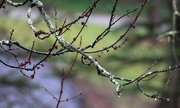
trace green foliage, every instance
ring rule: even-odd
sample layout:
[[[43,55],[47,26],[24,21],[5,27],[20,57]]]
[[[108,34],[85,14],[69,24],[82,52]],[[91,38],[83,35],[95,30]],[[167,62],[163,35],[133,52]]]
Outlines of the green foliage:
[[[93,3],[94,0],[43,0],[41,1],[45,3],[43,4],[47,7],[49,6],[49,8],[53,8],[53,6],[54,6],[58,9],[61,10],[65,11],[64,10],[71,13],[75,12],[79,12],[79,11],[81,12],[88,8],[89,7],[91,3]],[[109,11],[108,10],[112,9],[112,7],[114,0],[102,0],[98,5],[96,9],[95,10],[96,13],[108,13],[109,15]],[[138,1],[134,2],[134,4],[130,6],[129,3],[130,2],[125,1],[121,0],[123,1],[120,1],[117,8],[117,11],[120,15],[121,11],[122,13],[127,12],[127,10],[138,8],[136,7],[139,6],[139,2]],[[54,4],[52,5],[48,5],[50,4]]]

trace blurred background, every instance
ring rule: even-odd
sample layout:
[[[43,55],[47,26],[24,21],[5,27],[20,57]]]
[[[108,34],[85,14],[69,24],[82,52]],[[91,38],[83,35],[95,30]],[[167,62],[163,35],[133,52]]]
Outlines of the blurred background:
[[[135,78],[147,71],[147,70],[157,59],[158,61],[151,70],[167,69],[170,64],[175,65],[169,41],[167,36],[162,35],[172,29],[172,11],[171,0],[150,0],[144,8],[142,13],[136,23],[136,28],[130,31],[127,35],[130,39],[124,46],[116,51],[112,50],[102,53],[100,58],[98,60],[100,64],[113,74],[127,78]],[[69,69],[75,56],[75,53],[70,53],[50,59],[44,63],[44,67],[42,67],[37,71],[34,79],[29,79],[25,77],[17,70],[8,68],[1,64],[0,65],[0,108],[55,108],[57,102],[44,88],[51,92],[54,96],[58,97],[59,95],[61,84],[61,78],[62,72],[67,72]],[[140,93],[135,84],[125,88],[120,98],[115,95],[115,86],[111,84],[108,79],[97,75],[96,70],[93,66],[83,66],[80,60],[80,56],[79,56],[69,78],[65,80],[63,96],[63,99],[69,98],[82,93],[82,95],[77,97],[76,98],[60,104],[61,108],[145,108],[169,108],[170,103],[162,100],[155,100],[147,97]],[[53,37],[51,37],[45,41],[37,40],[34,36],[32,30],[28,27],[26,15],[27,15],[28,3],[24,6],[16,8],[5,4],[6,9],[0,9],[0,39],[9,39],[10,31],[14,29],[14,34],[12,39],[18,41],[25,46],[31,48],[33,39],[35,42],[35,48],[41,51],[47,51],[52,45],[54,41]],[[55,21],[55,14],[54,7],[57,11],[57,26],[60,27],[66,19],[68,23],[74,20],[85,10],[89,7],[93,0],[41,0],[47,13],[49,14],[53,24]],[[94,39],[105,29],[108,24],[110,12],[107,10],[112,8],[114,0],[102,0],[97,6],[90,18],[86,28],[81,35],[83,36],[82,45],[87,45],[93,42]],[[133,13],[129,17],[125,17],[114,26],[111,33],[96,48],[102,48],[115,41],[120,35],[124,33],[137,14],[138,11]],[[146,81],[141,84],[143,88],[147,93],[152,94],[161,89],[169,76],[166,74],[159,74],[153,79]],[[118,6],[116,12],[116,16],[120,16],[131,10],[136,8],[141,9],[140,5],[144,0],[119,0]],[[33,8],[32,13],[32,17],[35,26],[39,29],[48,30],[41,18],[41,17],[36,8]],[[72,41],[82,26],[80,21],[77,24],[73,25],[71,29],[64,34],[64,38],[69,41]],[[1,50],[0,59],[10,64],[14,64],[16,63],[13,57],[6,55]],[[169,83],[169,89],[167,86],[162,94],[164,97],[171,97],[170,92],[173,88],[173,83]],[[19,60],[23,62],[28,55],[26,52],[18,52]],[[33,63],[37,63],[42,57],[35,55],[34,54]],[[100,53],[91,55],[96,58]],[[79,40],[74,44],[79,46]],[[12,0],[15,1],[22,1],[20,0]],[[175,81],[175,77],[172,81]]]

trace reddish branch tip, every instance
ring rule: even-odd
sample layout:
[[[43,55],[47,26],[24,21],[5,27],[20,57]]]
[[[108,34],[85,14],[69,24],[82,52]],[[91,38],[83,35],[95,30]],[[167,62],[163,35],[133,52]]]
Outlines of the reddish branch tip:
[[[58,46],[56,45],[53,47],[56,49],[58,49]]]
[[[52,51],[54,49],[50,48],[49,47],[49,51]]]
[[[131,38],[129,36],[125,39],[129,40]]]
[[[82,22],[81,21],[81,25],[84,25],[86,23]]]
[[[76,41],[76,38],[73,38],[73,41]]]
[[[135,28],[137,27],[133,26],[131,27]]]
[[[40,69],[40,67],[35,67],[38,69]]]
[[[31,79],[34,79],[34,75],[35,74],[31,75]]]
[[[136,28],[135,25],[131,25],[133,29],[134,28],[135,29]]]
[[[115,45],[114,50],[117,50],[119,48],[116,46]]]
[[[25,63],[25,64],[29,63],[31,66],[31,61],[30,60],[26,60]]]
[[[68,102],[69,100],[67,97],[66,101]]]
[[[24,64],[25,63],[20,63],[20,66],[23,66]]]
[[[44,64],[41,64],[42,67],[44,67]]]
[[[144,3],[139,4],[142,6],[140,7],[144,7]]]
[[[2,4],[1,8],[5,9],[7,8],[3,5]]]

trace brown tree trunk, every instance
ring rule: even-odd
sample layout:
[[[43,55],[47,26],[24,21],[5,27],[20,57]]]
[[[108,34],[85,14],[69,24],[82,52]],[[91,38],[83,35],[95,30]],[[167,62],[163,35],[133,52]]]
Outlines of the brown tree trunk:
[[[165,97],[169,96],[170,98],[170,102],[164,101],[160,101],[159,106],[158,104],[157,108],[180,108],[180,69],[178,69],[173,73],[173,77],[174,76],[172,81],[171,82],[168,87],[168,90],[163,93],[164,97]],[[170,47],[170,51],[171,55],[170,59],[171,65],[179,65],[180,57],[180,33],[178,33],[173,36],[175,37],[172,37],[172,39]],[[179,15],[175,15],[173,16],[174,9],[173,8],[172,4],[172,0],[167,0],[168,4],[170,4],[169,9],[172,13],[172,26],[173,30],[178,31],[180,31],[180,17]],[[179,12],[180,9],[180,0],[177,0],[177,6]],[[175,50],[172,49],[174,48]],[[167,78],[169,77],[168,75]]]
[[[174,77],[174,81],[171,92],[171,100],[170,104],[171,102],[170,107],[173,108],[180,108],[180,69],[178,69],[175,74]],[[174,42],[175,46],[174,44],[175,47],[174,56],[173,56],[175,60],[174,59],[175,63],[172,64],[179,64],[180,56],[180,33],[177,33],[175,36],[174,40],[175,44]],[[173,21],[172,25],[173,23],[173,27],[175,31],[180,31],[180,16],[178,15],[174,15]],[[180,0],[177,0],[177,4],[176,5],[179,12],[180,9],[179,4],[180,6]],[[173,5],[175,5],[174,3]]]
[[[171,97],[171,108],[180,108],[180,69],[178,69],[175,74],[174,76],[174,80]],[[175,39],[174,43],[175,41],[174,45],[175,43],[174,47],[175,45],[175,52],[173,52],[174,54],[173,58],[174,58],[175,63],[172,64],[179,64],[180,56],[180,33],[177,33],[175,36],[174,41]],[[173,24],[174,30],[179,31],[180,31],[180,16],[178,15],[174,15]],[[180,2],[180,0],[177,0],[177,6],[179,12],[180,10],[180,6],[179,8]]]

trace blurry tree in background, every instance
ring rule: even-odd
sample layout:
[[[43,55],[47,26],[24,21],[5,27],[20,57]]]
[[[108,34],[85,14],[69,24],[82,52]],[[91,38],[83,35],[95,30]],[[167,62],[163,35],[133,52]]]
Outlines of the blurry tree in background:
[[[172,30],[166,33],[165,35],[169,37],[170,43],[171,61],[170,61],[172,65],[176,65],[180,63],[179,61],[180,57],[180,37],[179,39],[180,35],[180,12],[180,0],[174,0],[170,1],[167,1],[167,4],[169,4],[169,7],[168,7],[171,13]],[[173,101],[169,102],[161,101],[158,107],[159,108],[179,108],[180,106],[180,85],[179,87],[180,79],[180,71],[178,68],[175,73],[173,75],[173,79],[170,85],[166,91],[164,91],[163,95],[166,96],[170,96],[170,99]],[[167,78],[170,77],[168,74]]]
[[[162,3],[159,1],[152,1],[150,6],[148,7],[149,0],[140,0],[143,2],[138,4],[138,8],[127,9],[123,14],[119,15],[119,7],[120,3],[126,1],[114,0],[110,0],[107,4],[101,0],[95,0],[90,3],[87,9],[83,11],[80,15],[71,21],[69,21],[65,18],[61,20],[59,25],[58,12],[56,6],[53,7],[54,16],[51,18],[47,13],[52,11],[47,12],[48,8],[44,9],[43,2],[45,1],[35,0],[25,0],[22,2],[17,2],[9,0],[3,0],[0,4],[1,10],[6,10],[9,5],[13,6],[14,8],[18,8],[27,4],[28,4],[27,15],[27,19],[30,29],[33,33],[35,40],[27,40],[31,45],[27,47],[26,45],[21,43],[16,37],[22,37],[15,35],[16,30],[12,28],[8,28],[10,32],[9,37],[7,35],[5,39],[0,41],[0,45],[2,54],[6,57],[12,56],[15,62],[13,64],[8,62],[2,57],[0,60],[1,63],[7,67],[19,70],[22,75],[26,78],[33,79],[38,76],[37,74],[40,69],[45,67],[45,63],[56,58],[66,55],[70,53],[75,53],[75,56],[70,64],[68,64],[69,68],[66,72],[62,71],[61,87],[58,98],[47,89],[43,87],[46,92],[48,93],[57,101],[56,108],[58,108],[62,102],[68,101],[75,98],[83,94],[80,93],[66,99],[62,99],[64,91],[63,89],[65,84],[66,79],[72,74],[72,71],[75,66],[76,61],[80,61],[84,66],[92,66],[90,67],[97,70],[97,74],[108,79],[115,87],[115,96],[116,94],[119,98],[129,85],[135,85],[139,91],[141,93],[145,96],[156,100],[169,101],[168,97],[172,96],[171,102],[172,108],[178,108],[179,90],[178,86],[179,80],[176,80],[179,78],[178,72],[176,72],[180,67],[178,60],[179,56],[178,52],[179,42],[178,34],[179,26],[179,12],[175,11],[176,20],[173,20],[173,31],[167,33],[171,33],[172,46],[173,52],[176,63],[169,67],[165,69],[158,69],[152,70],[158,62],[157,57],[152,64],[146,71],[133,78],[127,78],[113,72],[106,70],[109,68],[103,64],[102,66],[100,60],[103,59],[103,54],[111,54],[112,51],[117,51],[121,52],[122,47],[126,46],[130,40],[131,36],[129,36],[130,31],[136,31],[138,27],[136,23],[139,23],[138,20],[143,11],[146,10],[146,5],[148,12],[149,20],[148,26],[150,30],[151,36],[155,36],[157,31],[156,26],[160,27],[161,23],[161,17],[156,15],[160,13],[158,6]],[[104,9],[108,14],[108,18],[107,25],[104,29],[100,31],[94,36],[87,36],[86,30],[89,29],[89,21],[93,13],[97,10],[101,4],[104,8]],[[154,93],[149,93],[144,90],[145,85],[141,83],[149,82],[155,78],[162,73],[168,74],[169,76],[166,80],[164,85]],[[42,28],[38,28],[35,21],[33,21],[32,16],[34,15],[32,12],[35,7],[41,15],[41,19],[45,22],[46,29]],[[123,18],[130,18],[130,20],[121,33],[116,35],[112,37],[107,37],[115,31],[118,31],[118,28],[114,29],[114,28]],[[172,91],[172,95],[164,96],[160,95],[165,88],[170,85],[172,79],[174,80],[173,87]],[[79,25],[81,26],[71,38],[67,33],[72,31],[75,25]],[[24,61],[20,60],[20,55],[27,55]],[[32,59],[38,56],[38,61],[34,62]],[[42,47],[36,49],[36,45],[39,45]],[[66,37],[70,37],[70,39],[66,41]],[[40,45],[40,42],[45,42]],[[129,59],[135,57],[128,57]],[[50,3],[52,1],[47,1]],[[175,10],[177,8],[172,8]],[[175,44],[172,42],[175,41]],[[155,4],[155,8],[153,7]],[[21,27],[22,29],[25,27]],[[135,41],[136,43],[139,41]]]

